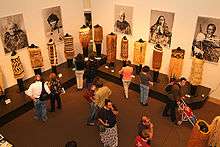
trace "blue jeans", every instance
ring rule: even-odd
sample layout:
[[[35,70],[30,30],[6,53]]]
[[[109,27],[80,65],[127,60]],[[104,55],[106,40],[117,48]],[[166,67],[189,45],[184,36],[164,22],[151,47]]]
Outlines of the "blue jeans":
[[[34,101],[35,115],[36,116],[38,117],[36,118],[43,120],[43,121],[47,120],[47,114],[46,105],[46,101],[40,101],[39,99],[36,99],[35,103]]]
[[[90,106],[90,112],[89,117],[87,122],[89,123],[93,123],[97,120],[96,119],[98,108],[93,101],[92,103],[91,101]]]
[[[142,104],[146,104],[148,100],[149,90],[149,86],[148,86],[141,84],[140,85],[140,101]]]

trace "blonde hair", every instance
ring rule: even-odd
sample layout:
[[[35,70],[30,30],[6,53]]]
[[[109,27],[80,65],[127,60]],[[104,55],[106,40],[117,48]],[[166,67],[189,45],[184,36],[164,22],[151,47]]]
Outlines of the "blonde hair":
[[[214,146],[219,147],[220,145],[220,116],[216,116],[213,120],[211,124],[211,129],[209,137],[208,144],[209,146],[213,146],[214,147]]]

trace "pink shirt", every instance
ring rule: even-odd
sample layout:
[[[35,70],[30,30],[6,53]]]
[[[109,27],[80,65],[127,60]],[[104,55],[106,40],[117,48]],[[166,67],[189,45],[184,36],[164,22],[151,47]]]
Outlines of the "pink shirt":
[[[119,72],[119,74],[122,74],[123,78],[123,80],[131,80],[132,79],[133,71],[133,67],[127,66],[125,67],[123,67]]]

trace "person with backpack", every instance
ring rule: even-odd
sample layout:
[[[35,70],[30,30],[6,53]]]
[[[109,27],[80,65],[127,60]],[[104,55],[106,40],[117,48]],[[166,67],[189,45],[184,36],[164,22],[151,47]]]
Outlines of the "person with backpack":
[[[163,116],[168,117],[166,116],[170,116],[172,123],[173,122],[177,121],[176,120],[176,109],[177,105],[176,101],[181,98],[184,94],[182,87],[185,86],[187,80],[185,79],[187,78],[182,77],[179,81],[175,80],[169,83],[165,89],[165,90],[168,94],[168,98],[169,98],[168,102],[167,102],[165,107],[163,111]],[[168,113],[170,110],[170,115]]]
[[[35,82],[30,85],[29,89],[25,91],[26,96],[27,95],[33,100],[34,104],[35,114],[34,118],[36,119],[43,120],[41,121],[46,122],[47,118],[47,109],[46,111],[47,96],[49,99],[49,94],[51,93],[49,88],[47,84],[48,83],[43,82],[40,75],[36,75],[35,78]]]

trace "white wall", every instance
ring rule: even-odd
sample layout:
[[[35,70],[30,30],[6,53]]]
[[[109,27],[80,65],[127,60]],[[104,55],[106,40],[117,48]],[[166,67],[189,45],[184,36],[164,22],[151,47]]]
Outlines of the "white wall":
[[[20,13],[23,13],[24,23],[27,34],[29,44],[33,43],[41,48],[43,56],[44,62],[44,66],[43,70],[46,70],[50,68],[50,64],[48,56],[48,52],[46,44],[47,44],[44,29],[42,14],[41,10],[45,8],[56,6],[61,6],[61,11],[64,29],[64,33],[69,33],[73,35],[74,39],[74,46],[78,51],[80,47],[78,34],[80,26],[84,23],[83,10],[83,0],[18,0],[1,0],[0,11],[0,17],[8,16]],[[0,65],[3,71],[5,88],[16,84],[17,83],[13,76],[13,74],[10,62],[10,54],[5,55],[2,43],[0,40]],[[17,51],[21,59],[25,72],[25,79],[26,79],[34,75],[31,65],[28,52],[26,48]],[[63,44],[57,46],[58,58],[58,64],[65,62],[66,60],[64,56]]]
[[[212,17],[216,18],[220,18],[219,8],[220,2],[219,0],[214,0],[210,1],[206,0],[187,0],[183,1],[177,0],[165,0],[167,1],[159,0],[95,0],[91,0],[92,13],[93,17],[93,25],[98,24],[103,25],[104,35],[105,36],[114,30],[114,6],[115,4],[131,6],[134,7],[133,12],[133,36],[128,36],[129,42],[129,58],[132,62],[133,58],[133,47],[134,41],[138,40],[142,38],[147,41],[148,40],[150,24],[150,10],[157,10],[171,12],[175,13],[173,26],[172,33],[173,33],[171,45],[171,49],[176,48],[179,46],[186,51],[184,62],[183,71],[183,76],[188,78],[190,74],[192,58],[191,57],[191,48],[197,20],[198,16]],[[220,99],[220,87],[218,87],[220,80],[218,75],[220,72],[220,64],[211,64],[207,62],[204,65],[203,80],[201,84],[216,90],[212,94],[211,92],[211,97],[218,98]],[[171,50],[165,50],[164,52],[162,66],[160,72],[168,74],[168,68],[171,54]],[[152,45],[148,44],[146,55],[146,59],[145,64],[151,67],[152,63]],[[120,59],[120,43],[122,35],[118,34],[118,43],[117,58]],[[103,43],[104,52],[105,54],[105,38]]]

